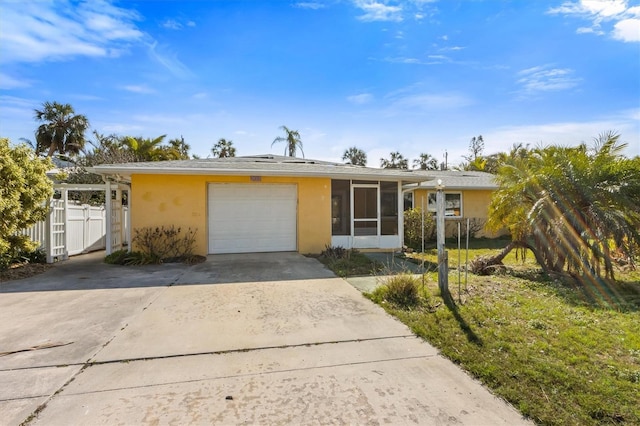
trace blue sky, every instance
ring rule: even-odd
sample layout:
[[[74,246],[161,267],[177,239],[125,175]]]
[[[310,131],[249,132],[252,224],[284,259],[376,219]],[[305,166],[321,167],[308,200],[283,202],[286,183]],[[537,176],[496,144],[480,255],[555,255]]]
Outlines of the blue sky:
[[[283,153],[284,145],[270,146],[282,124],[301,132],[306,158],[340,161],[345,148],[356,146],[368,153],[368,166],[379,167],[380,158],[396,150],[412,160],[425,151],[442,161],[446,150],[450,165],[460,163],[472,137],[483,134],[486,154],[507,150],[515,143],[573,145],[590,141],[600,133],[615,129],[629,145],[627,155],[640,155],[640,1],[415,0],[239,1],[68,1],[0,0],[0,135],[18,143],[19,138],[34,139],[33,110],[47,100],[67,103],[89,118],[92,130],[107,134],[155,137],[165,133],[170,138],[183,136],[194,153],[206,158],[218,138],[232,139],[239,155]]]

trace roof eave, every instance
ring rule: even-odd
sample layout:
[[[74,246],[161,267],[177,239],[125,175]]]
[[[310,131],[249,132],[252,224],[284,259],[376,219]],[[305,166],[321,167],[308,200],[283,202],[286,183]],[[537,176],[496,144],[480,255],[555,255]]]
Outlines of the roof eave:
[[[95,167],[87,168],[88,171],[104,176],[115,176],[130,180],[131,176],[135,174],[157,174],[180,175],[199,175],[222,176],[259,176],[282,177],[321,177],[339,179],[368,180],[374,179],[400,181],[410,183],[420,183],[435,179],[432,177],[409,175],[405,176],[399,175],[392,175],[382,176],[369,173],[345,172],[292,171],[248,169],[215,170],[209,169],[202,169],[196,168],[192,169],[176,168],[122,168],[100,167]]]

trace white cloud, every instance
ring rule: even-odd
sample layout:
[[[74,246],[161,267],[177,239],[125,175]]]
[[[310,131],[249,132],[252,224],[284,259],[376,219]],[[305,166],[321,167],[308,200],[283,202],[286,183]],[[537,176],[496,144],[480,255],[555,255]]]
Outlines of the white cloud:
[[[299,2],[294,4],[295,7],[299,8],[315,10],[321,9],[325,7],[325,5],[321,3],[317,2]]]
[[[581,79],[573,77],[574,70],[566,68],[553,68],[548,65],[538,66],[523,70],[518,73],[519,78],[517,82],[522,86],[521,93],[527,95],[543,92],[566,90],[575,87],[580,83]]]
[[[559,6],[548,10],[548,14],[575,15],[592,22],[590,27],[579,27],[576,32],[580,34],[589,33],[603,35],[610,31],[613,38],[625,42],[640,42],[640,6],[629,7],[627,0],[581,0],[577,1],[568,1],[563,3]],[[603,30],[602,28],[606,23],[607,29]]]
[[[423,64],[423,63],[420,59],[416,58],[408,57],[388,57],[383,59],[386,62],[392,63],[413,64]]]
[[[155,41],[148,45],[148,50],[149,56],[160,64],[175,76],[184,79],[192,77],[192,71],[179,60],[175,54],[167,50],[166,46],[160,45]]]
[[[600,118],[589,121],[563,122],[505,126],[499,127],[483,133],[485,144],[485,152],[489,154],[509,150],[514,143],[520,143],[529,144],[533,147],[540,145],[544,146],[554,144],[573,146],[583,142],[588,144],[592,143],[593,139],[603,132],[612,131],[618,132],[621,136],[620,140],[628,144],[625,154],[631,156],[640,155],[640,113],[640,109],[621,111],[612,116]]]
[[[194,21],[181,19],[176,19],[168,18],[160,24],[163,28],[174,30],[182,30],[185,26],[190,27],[195,27],[196,25]]]
[[[142,94],[152,94],[157,92],[153,89],[143,84],[144,85],[128,85],[122,86],[122,89],[133,93]]]
[[[473,100],[465,95],[454,93],[416,93],[394,97],[392,101],[389,112],[393,113],[406,112],[416,112],[448,110],[461,108],[473,104]]]
[[[379,21],[393,21],[398,22],[403,20],[402,13],[402,6],[390,6],[384,3],[373,0],[354,0],[355,6],[364,11],[364,14],[359,16],[358,19],[366,22]]]
[[[613,38],[619,40],[627,42],[640,42],[640,19],[635,18],[633,19],[625,19],[618,22],[614,25]]]
[[[142,40],[145,36],[134,24],[140,18],[136,12],[114,6],[105,1],[97,0],[76,5],[52,2],[3,2],[0,17],[0,43],[3,47],[3,53],[0,57],[0,62],[8,63],[66,59],[77,56],[90,56],[101,57],[118,56],[126,49],[129,42]]]
[[[26,80],[17,79],[7,74],[0,72],[0,89],[6,90],[29,87],[32,84]]]
[[[131,123],[105,123],[100,126],[102,132],[106,133],[115,134],[130,134],[141,133],[145,129],[143,126],[130,124]]]
[[[183,25],[177,21],[173,19],[167,19],[167,20],[161,23],[161,25],[163,28],[175,30],[179,30],[183,28]]]
[[[347,97],[347,100],[352,103],[357,105],[361,105],[369,103],[373,100],[373,95],[369,93],[363,93],[361,94],[353,95]]]

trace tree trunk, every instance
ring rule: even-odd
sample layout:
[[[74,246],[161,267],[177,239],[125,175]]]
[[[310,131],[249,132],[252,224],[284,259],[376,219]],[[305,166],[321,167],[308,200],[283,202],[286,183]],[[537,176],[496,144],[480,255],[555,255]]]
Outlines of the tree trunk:
[[[520,248],[525,248],[531,250],[536,260],[547,273],[548,269],[537,251],[529,244],[525,241],[518,240],[520,241],[513,241],[506,246],[501,252],[493,256],[480,256],[474,259],[470,263],[470,271],[475,274],[480,275],[489,275],[493,273],[498,269],[504,268],[502,261],[513,249]]]

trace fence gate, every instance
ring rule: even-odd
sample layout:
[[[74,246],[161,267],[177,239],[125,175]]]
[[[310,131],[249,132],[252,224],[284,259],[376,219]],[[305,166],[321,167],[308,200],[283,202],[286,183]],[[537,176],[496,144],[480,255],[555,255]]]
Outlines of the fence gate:
[[[92,185],[80,185],[56,184],[53,188],[61,194],[60,199],[51,199],[49,205],[49,213],[46,219],[21,232],[36,242],[45,250],[48,263],[66,259],[70,256],[97,250],[106,249],[108,254],[115,250],[119,250],[130,241],[128,225],[128,208],[122,206],[122,191],[129,191],[127,186],[120,184]],[[68,191],[105,191],[106,206],[97,206],[81,205],[70,203],[68,199]]]

